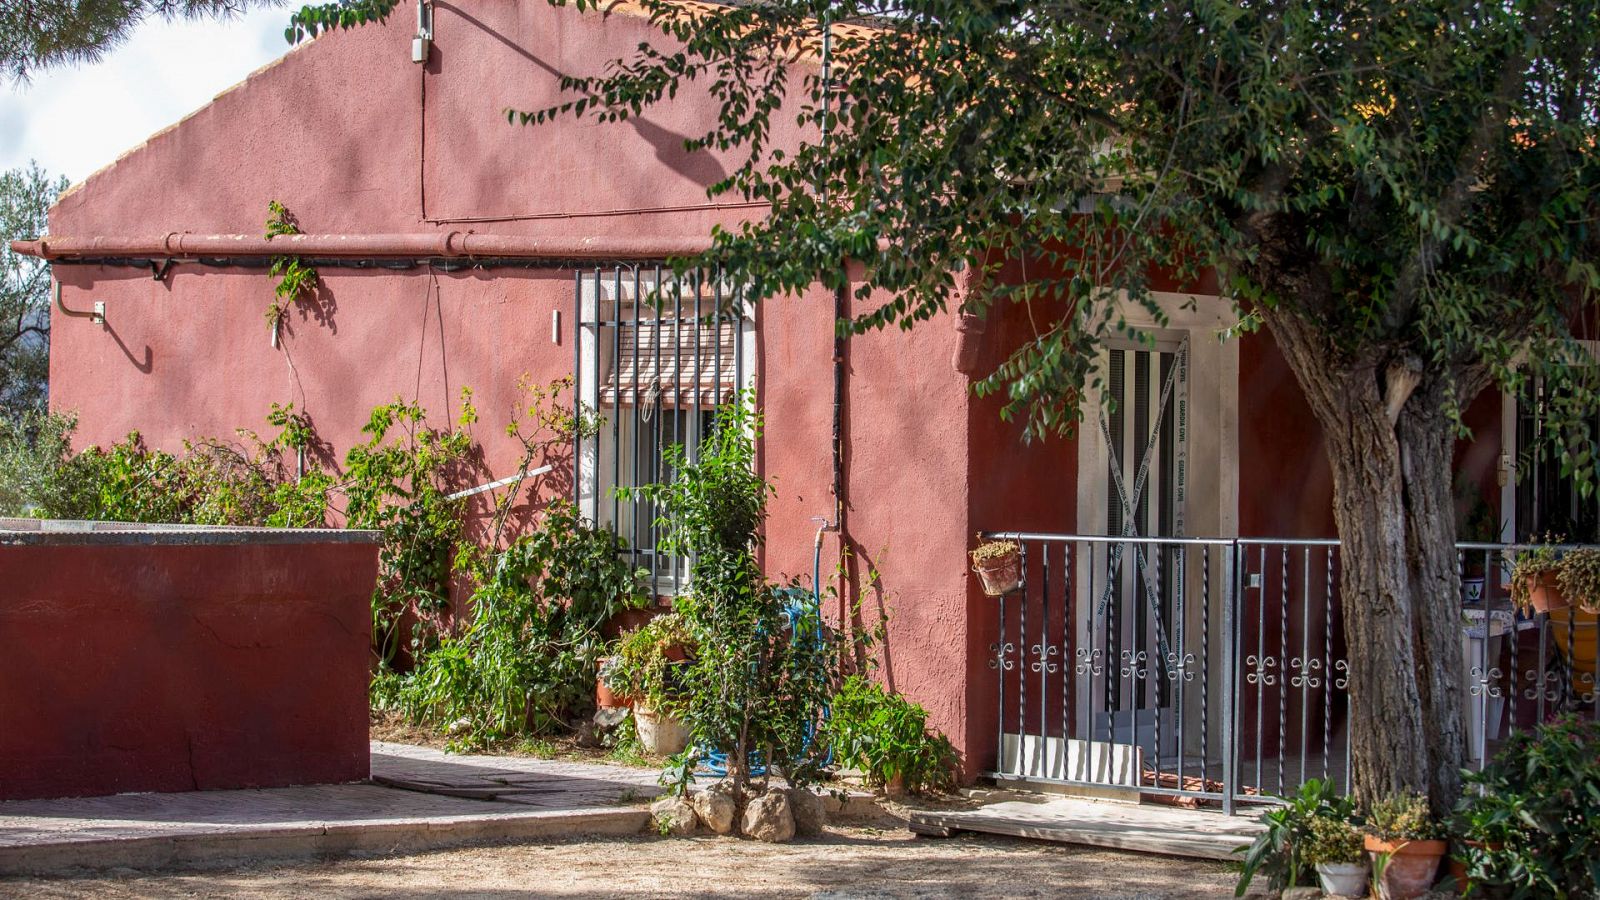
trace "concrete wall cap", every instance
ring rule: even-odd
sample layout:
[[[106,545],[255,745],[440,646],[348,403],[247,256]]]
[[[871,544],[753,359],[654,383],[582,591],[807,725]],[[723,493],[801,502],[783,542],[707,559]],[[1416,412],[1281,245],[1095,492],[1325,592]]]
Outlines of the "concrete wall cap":
[[[319,543],[358,544],[378,544],[382,533],[372,530],[350,529],[308,529],[132,523],[72,520],[54,520],[0,517],[0,545],[241,545],[256,544],[273,545]]]

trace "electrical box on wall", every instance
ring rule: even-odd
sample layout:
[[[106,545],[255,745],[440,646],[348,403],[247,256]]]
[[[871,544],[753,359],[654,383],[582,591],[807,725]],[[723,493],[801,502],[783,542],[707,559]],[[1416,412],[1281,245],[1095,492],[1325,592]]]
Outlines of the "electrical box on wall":
[[[412,63],[425,64],[429,57],[433,35],[431,5],[425,0],[418,0],[417,13],[417,32],[413,39],[412,46]]]

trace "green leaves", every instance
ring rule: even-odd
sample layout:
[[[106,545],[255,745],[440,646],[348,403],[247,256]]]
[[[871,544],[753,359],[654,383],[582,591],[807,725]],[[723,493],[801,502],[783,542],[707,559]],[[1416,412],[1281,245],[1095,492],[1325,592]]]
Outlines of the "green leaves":
[[[597,664],[606,650],[600,628],[619,611],[644,604],[639,574],[622,561],[624,543],[613,534],[585,524],[572,504],[562,501],[551,504],[534,530],[474,565],[473,619],[460,635],[447,635],[398,686],[398,703],[412,720],[446,727],[463,720],[467,727],[453,739],[459,745],[478,747],[526,733],[546,733],[564,728],[592,701]]]
[[[291,16],[289,25],[285,31],[285,41],[290,44],[297,44],[325,32],[336,29],[342,30],[375,22],[385,21],[397,4],[397,0],[338,0],[336,2],[303,6]]]
[[[1470,788],[1456,808],[1455,824],[1458,835],[1477,844],[1457,850],[1475,887],[1496,886],[1512,888],[1517,896],[1588,897],[1600,886],[1600,875],[1593,862],[1600,847],[1600,728],[1569,715],[1541,725],[1536,732],[1517,732],[1483,772],[1464,774]]]
[[[628,493],[657,503],[666,537],[661,550],[690,557],[690,580],[675,602],[694,652],[676,697],[696,742],[726,755],[730,772],[741,790],[748,783],[751,754],[768,766],[779,765],[792,786],[816,780],[823,757],[811,738],[837,677],[838,655],[820,617],[818,599],[796,585],[782,587],[767,583],[756,554],[771,488],[756,472],[754,453],[762,422],[745,393],[717,410],[713,426],[691,461],[680,446],[669,449],[666,469],[676,474],[672,482],[645,486]]]
[[[67,184],[66,179],[52,180],[36,163],[0,173],[0,417],[11,418],[45,410],[49,363],[48,355],[50,324],[50,267],[44,261],[13,252],[9,245],[12,240],[30,240],[42,237],[46,229],[48,209]]]
[[[894,780],[902,780],[907,791],[944,790],[954,787],[959,758],[947,738],[927,726],[927,713],[922,707],[886,690],[864,675],[847,676],[832,699],[824,730],[838,765],[861,768],[875,784],[882,785]]]
[[[1259,818],[1266,827],[1251,844],[1237,849],[1244,856],[1235,895],[1243,897],[1256,876],[1261,875],[1268,879],[1270,889],[1276,891],[1315,877],[1304,852],[1311,840],[1315,820],[1323,817],[1350,823],[1355,813],[1353,800],[1340,796],[1332,780],[1310,779],[1304,783],[1296,794],[1284,799],[1284,805],[1266,810]]]
[[[1293,8],[1098,2],[981,4],[937,0],[883,14],[878,4],[789,0],[712,9],[641,0],[663,37],[597,76],[563,79],[572,100],[511,119],[535,126],[565,115],[608,122],[690,91],[718,120],[685,146],[729,151],[738,165],[710,191],[772,203],[768,217],[715,235],[713,249],[694,264],[722,266],[761,298],[841,282],[842,260],[859,261],[864,274],[850,285],[861,310],[847,325],[857,330],[915,326],[957,303],[977,315],[1010,304],[1028,306],[1036,333],[974,388],[1006,399],[1005,414],[1024,419],[1031,437],[1072,431],[1103,340],[1127,331],[1125,309],[1150,306],[1151,272],[1164,270],[1182,285],[1213,268],[1249,308],[1278,309],[1313,323],[1339,354],[1417,357],[1451,380],[1483,366],[1503,377],[1519,364],[1543,368],[1595,298],[1600,81],[1592,58],[1573,49],[1600,44],[1598,4],[1350,3]],[[836,21],[827,80],[821,76],[819,15]],[[979,289],[963,295],[950,274],[968,267]]]
[[[291,305],[315,292],[319,283],[317,271],[303,262],[299,256],[284,255],[272,257],[268,276],[280,279],[274,289],[274,299],[264,315],[274,332]],[[292,214],[279,201],[273,200],[269,202],[269,216],[265,224],[267,238],[297,235],[301,232]]]

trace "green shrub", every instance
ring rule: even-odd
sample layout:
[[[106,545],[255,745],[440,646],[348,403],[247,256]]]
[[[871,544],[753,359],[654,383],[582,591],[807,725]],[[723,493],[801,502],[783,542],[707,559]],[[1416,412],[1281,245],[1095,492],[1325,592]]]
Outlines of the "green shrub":
[[[185,443],[181,455],[149,448],[138,431],[107,447],[91,446],[74,455],[70,438],[77,424],[72,416],[32,414],[0,425],[0,514],[47,518],[213,525],[324,525],[327,492],[332,480],[318,472],[296,481],[290,474],[287,457],[294,448],[292,441],[303,433],[306,421],[290,407],[274,406],[268,420],[281,428],[279,436],[264,442],[253,432],[242,429],[233,445],[212,438]]]
[[[1366,812],[1366,832],[1384,841],[1394,842],[1438,839],[1445,836],[1445,828],[1432,814],[1428,798],[1421,794],[1402,794],[1376,801]]]
[[[447,727],[464,720],[467,726],[460,743],[474,747],[527,732],[544,733],[564,727],[592,702],[597,663],[606,650],[600,627],[623,608],[643,606],[642,575],[621,561],[623,543],[613,534],[586,526],[570,503],[552,504],[537,530],[518,539],[503,552],[486,556],[478,571],[479,585],[471,597],[473,620],[459,636],[446,636],[397,687],[398,704],[413,721]]]
[[[838,764],[862,769],[873,784],[882,785],[901,778],[908,792],[953,789],[957,772],[958,754],[945,736],[929,728],[925,709],[897,694],[887,693],[879,684],[859,674],[846,678],[832,700],[824,732]]]
[[[697,745],[726,754],[729,775],[740,795],[749,787],[751,760],[781,770],[792,785],[803,786],[819,779],[822,756],[811,738],[837,676],[837,656],[813,598],[797,587],[768,584],[756,556],[770,486],[756,473],[754,443],[761,427],[760,417],[747,408],[748,396],[720,409],[695,461],[690,461],[680,445],[667,450],[667,469],[678,474],[671,483],[646,486],[626,493],[654,501],[660,509],[665,551],[691,557],[689,585],[675,601],[698,650],[687,670],[683,718]],[[686,778],[687,764],[677,768]]]
[[[1503,885],[1519,896],[1588,898],[1600,893],[1600,725],[1568,715],[1530,732],[1516,732],[1483,772],[1466,774],[1466,791],[1455,811],[1455,831],[1460,838],[1486,845],[1457,849],[1457,855],[1467,866],[1469,878],[1477,885]]]
[[[341,492],[346,499],[345,516],[348,527],[378,530],[382,535],[378,582],[372,598],[374,646],[381,666],[394,666],[403,643],[414,661],[433,649],[439,616],[450,606],[450,580],[465,533],[466,504],[449,498],[451,480],[471,470],[471,458],[476,448],[468,429],[477,419],[469,391],[462,391],[462,412],[453,429],[430,428],[427,411],[418,403],[399,400],[374,408],[362,430],[366,440],[347,451]],[[414,610],[410,635],[401,634],[401,626]]]
[[[1308,822],[1301,855],[1306,865],[1314,867],[1321,864],[1340,864],[1357,863],[1364,859],[1364,843],[1362,833],[1347,819],[1331,815],[1314,815]]]
[[[71,437],[76,428],[75,416],[28,412],[17,418],[0,418],[0,515],[75,519],[92,518],[97,505],[98,488],[88,468],[77,465],[71,449]]]

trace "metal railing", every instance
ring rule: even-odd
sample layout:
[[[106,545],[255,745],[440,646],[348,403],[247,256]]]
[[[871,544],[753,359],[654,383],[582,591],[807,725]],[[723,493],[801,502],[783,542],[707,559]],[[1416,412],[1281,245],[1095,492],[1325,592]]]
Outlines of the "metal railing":
[[[1021,589],[996,600],[989,660],[997,691],[996,766],[988,774],[998,781],[1070,785],[1145,795],[1187,805],[1215,804],[1227,811],[1290,793],[1310,778],[1330,779],[1347,791],[1350,784],[1348,664],[1339,597],[1339,542],[1332,540],[1163,538],[992,532],[985,537],[1016,539],[1023,551],[1024,581]],[[1466,543],[1457,547],[1463,582],[1464,699],[1469,764],[1480,768],[1512,729],[1529,727],[1562,710],[1600,717],[1595,664],[1595,616],[1574,609],[1529,618],[1514,611],[1506,587],[1514,545]]]

